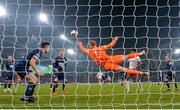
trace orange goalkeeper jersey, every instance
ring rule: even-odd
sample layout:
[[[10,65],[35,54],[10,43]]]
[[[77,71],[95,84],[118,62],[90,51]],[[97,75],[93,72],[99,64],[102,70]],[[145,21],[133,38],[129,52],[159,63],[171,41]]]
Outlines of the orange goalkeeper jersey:
[[[109,56],[108,54],[107,56],[106,50],[113,47],[115,44],[117,40],[118,39],[114,39],[110,44],[102,46],[96,47],[92,49],[88,49],[83,46],[84,45],[79,45],[79,47],[83,52],[91,57],[91,59],[95,61],[97,65],[104,65]]]

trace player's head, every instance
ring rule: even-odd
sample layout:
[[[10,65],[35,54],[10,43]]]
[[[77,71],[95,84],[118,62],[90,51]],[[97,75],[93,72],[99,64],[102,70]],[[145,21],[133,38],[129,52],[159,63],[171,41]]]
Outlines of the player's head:
[[[95,40],[91,40],[89,43],[89,48],[91,49],[95,47],[96,47],[97,44]]]
[[[138,51],[134,48],[134,49],[131,50],[131,53],[134,53]]]
[[[12,61],[13,59],[13,57],[12,56],[8,56],[8,61]]]
[[[59,52],[59,56],[62,58],[64,58],[64,49],[61,49]]]
[[[165,60],[170,60],[171,58],[171,54],[169,53],[168,52],[165,56]]]
[[[41,45],[42,53],[48,53],[50,50],[50,43],[48,42],[42,42]]]

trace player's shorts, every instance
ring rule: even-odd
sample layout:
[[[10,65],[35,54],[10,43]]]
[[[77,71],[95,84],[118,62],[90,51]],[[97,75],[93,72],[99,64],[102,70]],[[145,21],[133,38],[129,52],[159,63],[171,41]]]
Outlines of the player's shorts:
[[[123,55],[116,55],[114,56],[109,56],[109,58],[108,58],[103,66],[106,70],[113,71],[119,71],[119,65],[123,60],[124,62],[125,56]]]
[[[5,76],[6,80],[13,80],[14,76],[14,73],[12,72],[7,72],[6,74],[6,78]]]
[[[102,80],[106,80],[106,76],[104,74],[102,77]]]
[[[52,77],[52,81],[55,82],[59,82],[60,80],[64,80],[64,73],[53,73],[51,79]]]
[[[167,71],[165,77],[166,78],[170,80],[175,79],[172,77],[174,77],[172,72],[171,71]]]
[[[32,72],[31,70],[26,69],[26,67],[16,65],[15,68],[15,70],[17,73],[21,78],[22,79],[24,79],[26,75]]]
[[[125,73],[121,73],[120,76],[122,80],[128,79],[127,78],[128,75]]]

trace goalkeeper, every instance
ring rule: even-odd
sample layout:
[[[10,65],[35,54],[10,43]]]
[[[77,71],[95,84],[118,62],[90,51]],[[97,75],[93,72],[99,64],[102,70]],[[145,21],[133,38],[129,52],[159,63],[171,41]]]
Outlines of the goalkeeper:
[[[143,72],[137,70],[133,70],[126,68],[123,67],[119,65],[119,64],[125,60],[130,59],[128,58],[132,58],[146,54],[145,53],[145,51],[144,51],[137,53],[133,53],[126,55],[119,55],[121,54],[113,56],[107,55],[106,51],[107,49],[111,49],[116,43],[119,38],[120,37],[115,37],[113,41],[110,44],[101,46],[97,46],[96,41],[92,40],[89,43],[89,49],[85,48],[82,43],[82,42],[77,40],[77,43],[79,47],[83,52],[84,53],[90,56],[92,60],[93,60],[97,63],[96,64],[106,69],[107,70],[116,72],[118,71],[122,71],[130,75],[147,74],[148,74],[147,72],[143,73]]]

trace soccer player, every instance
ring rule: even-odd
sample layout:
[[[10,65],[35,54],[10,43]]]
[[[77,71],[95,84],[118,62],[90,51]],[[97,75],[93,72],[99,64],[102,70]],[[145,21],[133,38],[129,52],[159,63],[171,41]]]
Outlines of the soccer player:
[[[36,84],[39,80],[39,76],[44,76],[44,73],[41,71],[40,70],[36,65],[36,63],[42,55],[43,54],[45,54],[49,52],[50,50],[50,43],[46,42],[42,42],[40,46],[40,48],[32,50],[32,51],[28,53],[24,56],[17,60],[17,61],[15,65],[15,70],[17,74],[17,80],[20,81],[21,79],[25,79],[27,84],[27,86],[24,93],[23,98],[22,96],[21,101],[34,102],[35,98],[32,96],[34,92],[36,85]],[[31,71],[31,67],[36,73],[37,74],[33,74],[32,69]]]
[[[126,68],[123,67],[119,65],[119,64],[125,60],[130,59],[128,58],[132,58],[146,54],[145,53],[145,51],[144,51],[137,53],[133,53],[126,55],[122,55],[118,54],[120,55],[111,56],[107,54],[106,55],[106,50],[112,48],[115,44],[119,38],[120,37],[115,37],[113,41],[110,44],[101,46],[97,46],[96,41],[92,40],[89,43],[89,49],[85,48],[82,43],[82,42],[77,40],[77,43],[79,47],[83,52],[84,53],[90,56],[92,60],[93,60],[97,63],[96,64],[106,69],[107,70],[116,72],[118,71],[122,71],[130,75],[145,74],[147,74],[147,72],[143,73],[143,72],[137,70],[133,70]]]
[[[14,70],[13,72],[14,68],[14,62],[12,56],[8,56],[8,60],[5,64],[4,66],[4,70],[6,73],[5,81],[4,86],[4,92],[8,92],[6,91],[12,92],[11,87],[11,86],[13,82],[14,74]],[[8,89],[7,87],[8,85]]]
[[[128,63],[127,67],[131,70],[139,70],[141,65],[142,65],[142,64],[141,60],[139,56],[136,56],[138,57],[130,58],[128,59]],[[138,82],[140,89],[141,92],[143,92],[143,88],[142,84],[140,80],[141,78],[140,79],[141,75],[128,75],[127,73],[127,76],[125,80],[124,80],[126,91],[128,94],[130,90],[130,80],[129,82],[130,77],[135,76],[136,76],[136,81]],[[132,49],[131,51],[131,55],[132,54],[137,52],[136,49]]]
[[[61,80],[63,81],[62,84],[62,93],[63,95],[67,95],[66,91],[65,90],[65,83],[66,83],[64,74],[66,65],[67,64],[67,60],[64,55],[64,51],[63,49],[59,51],[59,56],[56,57],[54,62],[53,65],[53,69],[52,80],[51,89],[51,93],[54,97],[55,96],[57,95],[56,90],[57,86],[58,88],[58,84]]]
[[[100,85],[104,84],[105,76],[105,74],[103,72],[99,71],[96,76],[98,80],[99,85]]]
[[[176,72],[174,68],[174,63],[170,54],[167,54],[165,57],[166,62],[167,60],[166,69],[165,80],[164,80],[166,83],[167,87],[167,91],[170,91],[170,86],[169,82],[172,81],[173,81],[173,82],[175,85],[176,90],[178,90],[177,83],[175,82]]]

